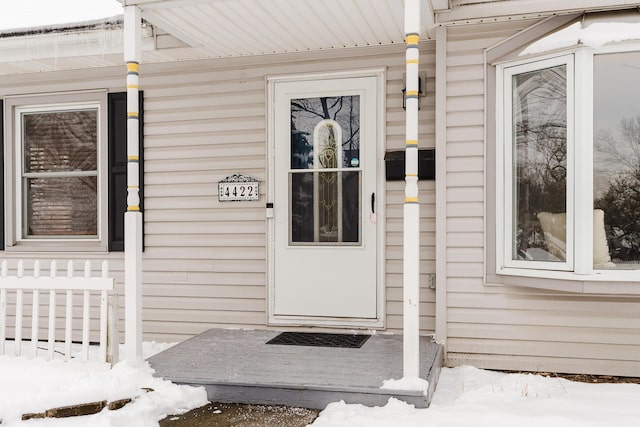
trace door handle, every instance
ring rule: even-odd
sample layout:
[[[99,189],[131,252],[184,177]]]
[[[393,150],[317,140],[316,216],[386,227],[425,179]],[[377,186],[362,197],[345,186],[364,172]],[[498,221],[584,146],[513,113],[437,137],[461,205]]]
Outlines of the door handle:
[[[371,193],[371,211],[374,215],[375,213],[375,193]]]

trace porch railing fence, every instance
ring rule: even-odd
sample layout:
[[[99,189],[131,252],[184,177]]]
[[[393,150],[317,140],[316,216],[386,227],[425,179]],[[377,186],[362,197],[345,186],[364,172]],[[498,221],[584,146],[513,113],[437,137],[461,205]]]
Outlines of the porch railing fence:
[[[52,360],[58,351],[56,347],[57,341],[64,341],[63,360],[71,360],[74,329],[80,322],[74,322],[74,318],[81,320],[81,330],[75,330],[75,336],[81,336],[80,359],[85,362],[89,360],[91,324],[98,320],[98,359],[103,362],[114,363],[118,361],[117,299],[113,293],[115,280],[109,276],[107,261],[103,261],[100,276],[93,276],[91,270],[91,262],[87,260],[84,264],[84,274],[75,276],[73,260],[67,263],[66,274],[59,275],[56,261],[51,262],[48,276],[41,275],[40,262],[35,261],[31,272],[27,275],[24,269],[24,262],[20,259],[14,274],[9,274],[7,259],[0,262],[0,355],[5,355],[5,350],[9,350],[7,334],[9,319],[13,318],[13,355],[18,356],[23,355],[23,335],[30,313],[31,327],[30,350],[24,356],[37,358],[40,344],[41,321],[40,308],[47,308],[47,301],[41,301],[42,296],[48,294],[48,310],[46,332],[46,360]],[[92,297],[99,301],[99,309],[91,306]],[[56,340],[57,332],[64,331],[64,340]],[[81,307],[81,316],[74,309],[74,305]],[[57,306],[63,299],[64,308]],[[62,295],[66,298],[57,298]]]

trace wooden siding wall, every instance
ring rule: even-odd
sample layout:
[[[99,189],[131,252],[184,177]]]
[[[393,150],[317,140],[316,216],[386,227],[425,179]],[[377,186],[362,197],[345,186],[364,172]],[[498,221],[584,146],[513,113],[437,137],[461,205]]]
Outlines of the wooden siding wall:
[[[620,296],[588,296],[514,286],[484,285],[484,224],[492,218],[484,218],[484,191],[493,192],[492,188],[483,189],[485,159],[484,130],[484,78],[483,51],[533,22],[522,22],[448,28],[447,51],[446,113],[447,175],[446,189],[447,205],[447,334],[448,364],[452,366],[467,364],[494,369],[547,371],[638,376],[640,372],[640,299]]]
[[[402,149],[405,144],[401,89],[403,85],[404,45],[344,51],[243,59],[141,65],[141,85],[145,98],[145,251],[143,255],[143,319],[144,339],[179,341],[209,328],[222,327],[265,328],[267,320],[266,282],[267,226],[265,215],[267,164],[266,117],[266,76],[287,74],[387,67],[387,149]],[[0,82],[0,96],[96,89],[123,91],[125,83],[124,67],[84,70],[6,77]],[[387,186],[386,263],[387,329],[399,333],[402,327],[402,219],[404,182],[389,182]],[[421,329],[424,334],[434,333],[434,291],[428,288],[428,273],[434,273],[435,183],[420,182],[422,210],[422,257]],[[426,148],[435,146],[434,66],[435,46],[430,42],[423,44],[421,63],[428,75],[427,96],[421,100],[420,146]],[[218,203],[217,182],[235,172],[257,177],[262,183],[260,202]],[[120,295],[123,295],[123,253],[106,254]],[[104,254],[79,254],[59,253],[54,258],[69,259],[104,259]],[[28,254],[7,253],[1,254],[13,263],[19,258],[27,258],[27,268],[31,265]],[[39,256],[47,262],[51,255]]]

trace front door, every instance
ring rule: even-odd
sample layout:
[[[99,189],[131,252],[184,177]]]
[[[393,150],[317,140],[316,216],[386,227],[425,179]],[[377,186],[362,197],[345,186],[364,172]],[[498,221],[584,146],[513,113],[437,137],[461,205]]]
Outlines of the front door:
[[[274,130],[273,134],[274,174],[273,198],[274,204],[273,252],[272,319],[295,319],[307,324],[322,323],[347,324],[354,320],[370,321],[378,318],[377,220],[377,151],[379,139],[377,121],[377,76],[301,81],[277,81],[273,84],[274,108]]]

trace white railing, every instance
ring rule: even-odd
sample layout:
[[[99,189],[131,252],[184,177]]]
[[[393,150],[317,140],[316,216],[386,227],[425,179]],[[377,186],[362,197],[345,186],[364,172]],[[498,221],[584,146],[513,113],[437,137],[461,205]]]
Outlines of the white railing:
[[[74,295],[82,294],[81,360],[85,361],[89,360],[90,329],[92,317],[91,302],[92,293],[99,295],[99,360],[103,362],[114,363],[118,360],[117,307],[117,298],[113,297],[114,279],[108,276],[108,265],[105,260],[102,264],[102,271],[100,277],[92,277],[90,260],[85,262],[83,276],[74,276],[74,265],[72,261],[68,261],[66,275],[58,276],[56,260],[51,262],[49,276],[41,276],[39,261],[35,261],[31,275],[25,275],[23,260],[18,261],[15,275],[9,275],[7,261],[3,260],[0,266],[0,355],[4,355],[7,341],[7,323],[8,315],[13,314],[14,322],[14,354],[18,356],[22,355],[23,325],[25,318],[25,306],[29,307],[29,302],[25,302],[25,296],[31,295],[31,344],[30,357],[37,357],[40,338],[40,298],[42,293],[48,294],[47,360],[53,359],[56,352],[56,328],[57,320],[61,320],[57,314],[57,296],[61,294],[65,295],[64,326],[64,357],[66,361],[72,358],[74,307]],[[9,304],[8,295],[15,296],[14,304]],[[8,313],[8,308],[14,307],[14,313]]]

